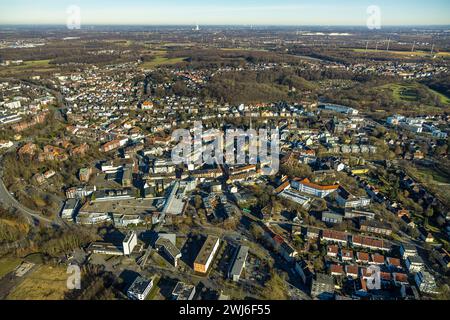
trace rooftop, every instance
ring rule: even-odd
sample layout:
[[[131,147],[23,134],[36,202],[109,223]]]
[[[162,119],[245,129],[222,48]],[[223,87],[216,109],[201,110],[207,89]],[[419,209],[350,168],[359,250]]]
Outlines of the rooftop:
[[[206,265],[206,263],[212,252],[214,247],[219,240],[219,238],[215,236],[209,235],[208,236],[203,245],[195,260],[196,265],[197,264]]]

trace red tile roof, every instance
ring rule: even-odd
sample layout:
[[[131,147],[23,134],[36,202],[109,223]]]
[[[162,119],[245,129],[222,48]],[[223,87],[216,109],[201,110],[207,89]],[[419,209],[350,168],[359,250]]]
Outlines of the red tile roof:
[[[331,185],[323,186],[313,183],[307,178],[304,179],[298,182],[306,186],[319,190],[334,190],[338,188],[340,186],[338,185]]]
[[[330,272],[333,273],[343,274],[344,271],[343,266],[335,264],[332,264],[330,267]]]
[[[369,254],[364,252],[357,252],[357,260],[362,261],[369,261]]]

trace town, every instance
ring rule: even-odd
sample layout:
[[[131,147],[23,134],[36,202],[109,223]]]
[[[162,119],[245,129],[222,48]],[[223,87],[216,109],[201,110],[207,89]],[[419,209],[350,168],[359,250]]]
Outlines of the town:
[[[54,299],[211,300],[265,299],[270,300],[424,300],[449,297],[450,237],[449,159],[450,101],[440,88],[448,85],[448,35],[428,53],[428,42],[417,47],[417,54],[401,54],[406,39],[392,39],[391,52],[371,49],[361,40],[363,33],[350,37],[353,46],[363,45],[357,50],[339,42],[339,36],[329,35],[330,52],[319,46],[314,55],[307,51],[307,43],[323,36],[312,33],[304,34],[291,30],[242,32],[214,29],[195,32],[155,30],[142,39],[139,32],[124,32],[119,40],[113,33],[93,34],[99,44],[94,46],[82,31],[75,38],[55,40],[44,33],[41,41],[22,39],[6,39],[0,43],[0,58],[4,58],[0,71],[0,199],[2,204],[0,265],[10,266],[0,277],[0,298],[21,299],[27,294],[46,295]],[[264,170],[267,162],[232,164],[221,161],[205,161],[204,152],[215,148],[212,131],[277,129],[279,144],[279,170]],[[194,123],[201,121],[203,145],[190,147],[189,163],[175,163],[171,153],[178,143],[171,133],[184,128],[194,136]],[[46,273],[63,278],[69,265],[81,266],[83,289],[70,291],[44,283],[33,292],[33,281]],[[46,58],[46,46],[70,47],[80,54]],[[249,151],[255,137],[243,136],[243,146],[228,145],[233,152]],[[354,61],[347,62],[343,53],[354,54]],[[379,280],[379,287],[370,286],[371,280]],[[181,49],[175,43],[191,42]],[[199,33],[210,42],[203,44]],[[39,60],[27,59],[35,53]]]

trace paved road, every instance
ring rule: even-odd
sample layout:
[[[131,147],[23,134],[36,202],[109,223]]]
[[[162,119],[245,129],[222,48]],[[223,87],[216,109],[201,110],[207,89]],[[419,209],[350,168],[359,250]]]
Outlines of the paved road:
[[[2,179],[3,173],[0,166],[0,202],[4,207],[9,208],[14,208],[20,213],[27,217],[33,225],[36,221],[46,223],[51,223],[55,225],[60,225],[60,222],[51,220],[42,216],[38,213],[24,206],[17,201],[10,193],[6,187]],[[0,155],[0,164],[2,160],[2,158]]]
[[[15,208],[21,213],[29,217],[30,218],[35,219],[43,222],[50,223],[53,221],[49,219],[41,216],[40,217],[39,213],[33,211],[20,204],[9,192],[0,177],[0,202],[4,205],[9,208]]]

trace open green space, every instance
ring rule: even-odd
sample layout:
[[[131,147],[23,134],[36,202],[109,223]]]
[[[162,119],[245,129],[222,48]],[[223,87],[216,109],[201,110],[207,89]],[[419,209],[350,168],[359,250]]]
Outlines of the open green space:
[[[11,272],[20,264],[21,260],[22,259],[16,258],[1,258],[0,261],[0,279],[4,277],[6,275]]]

